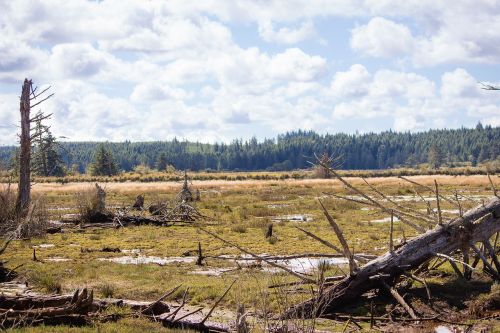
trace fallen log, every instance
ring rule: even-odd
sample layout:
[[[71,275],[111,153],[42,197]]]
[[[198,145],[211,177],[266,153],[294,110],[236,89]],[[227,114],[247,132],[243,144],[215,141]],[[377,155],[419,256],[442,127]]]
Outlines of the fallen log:
[[[437,253],[446,254],[465,248],[476,248],[475,244],[479,242],[484,243],[500,231],[500,198],[494,197],[493,199],[466,212],[461,216],[446,222],[408,241],[404,245],[369,262],[334,286],[326,288],[321,294],[316,297],[291,307],[284,313],[283,317],[290,317],[317,316],[330,317],[341,307],[353,301],[365,292],[375,288],[383,287],[382,282],[392,286],[399,276],[412,269],[416,269],[422,264],[435,257]],[[375,276],[382,276],[384,279],[374,279]]]

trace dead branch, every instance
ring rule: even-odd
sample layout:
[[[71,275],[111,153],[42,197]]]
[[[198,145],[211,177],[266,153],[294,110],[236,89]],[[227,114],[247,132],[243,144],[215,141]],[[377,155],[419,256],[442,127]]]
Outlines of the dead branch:
[[[201,227],[197,227],[202,231],[223,242],[224,243],[236,248],[241,251],[249,255],[258,260],[261,260],[269,265],[283,270],[294,276],[295,276],[304,281],[314,284],[315,281],[301,274],[297,273],[290,269],[284,266],[277,264],[274,262],[257,255],[235,244],[230,242],[211,232]]]
[[[357,265],[353,258],[353,256],[350,250],[341,230],[334,220],[330,215],[324,206],[320,199],[317,200],[320,204],[322,208],[323,212],[338,238],[342,246],[344,255],[348,259],[349,263],[350,273],[351,275],[355,273],[358,269]]]

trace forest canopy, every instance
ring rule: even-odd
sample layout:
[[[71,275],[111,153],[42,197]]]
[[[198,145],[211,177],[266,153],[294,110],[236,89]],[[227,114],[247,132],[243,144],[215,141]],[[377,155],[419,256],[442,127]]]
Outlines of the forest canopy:
[[[203,170],[280,170],[302,169],[310,167],[308,161],[314,160],[314,154],[327,153],[331,155],[342,156],[342,169],[383,169],[395,167],[414,166],[426,162],[432,167],[467,162],[473,165],[487,161],[499,159],[500,153],[500,127],[483,126],[479,124],[474,128],[469,128],[434,130],[416,133],[401,133],[390,131],[379,133],[357,134],[331,134],[321,135],[311,131],[297,131],[280,135],[275,139],[266,139],[260,142],[255,137],[247,141],[235,140],[228,144],[220,143],[210,144],[177,140],[148,142],[112,142],[104,143],[104,147],[111,152],[117,167],[121,170],[128,171],[139,165],[145,165],[153,168],[171,165],[178,169]],[[101,142],[61,142],[60,156],[68,169],[84,172],[93,161],[97,150],[102,149]],[[16,147],[0,147],[0,161],[6,166],[12,159]]]

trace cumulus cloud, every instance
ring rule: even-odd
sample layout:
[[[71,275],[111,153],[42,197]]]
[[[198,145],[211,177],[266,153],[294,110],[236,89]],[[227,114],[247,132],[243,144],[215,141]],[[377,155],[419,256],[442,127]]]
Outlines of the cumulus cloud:
[[[476,122],[480,119],[484,123],[495,124],[500,113],[500,96],[480,89],[475,78],[464,69],[458,68],[442,75],[439,88],[431,79],[412,72],[403,72],[381,69],[372,74],[359,64],[351,67],[348,71],[340,72],[335,75],[331,85],[331,93],[336,102],[331,115],[335,119],[371,119],[389,117],[395,119],[392,128],[399,131],[413,131],[436,127],[460,126],[462,121],[468,116]]]
[[[357,27],[352,30],[350,44],[353,49],[373,57],[391,57],[405,55],[413,51],[414,45],[414,41],[411,32],[405,25],[396,23],[381,17],[374,17],[365,25]]]
[[[311,81],[324,74],[326,67],[326,60],[319,56],[311,56],[307,54],[300,49],[296,48],[292,48],[276,55],[271,59],[269,70],[271,77],[284,80],[303,81]]]
[[[264,41],[268,42],[272,42],[280,44],[296,44],[303,41],[314,37],[316,33],[313,22],[309,20],[304,22],[299,26],[295,28],[286,27],[282,27],[276,30],[271,21],[267,21],[259,23],[258,31],[260,36]]]
[[[359,64],[353,64],[348,71],[340,71],[335,74],[331,84],[331,88],[334,95],[338,97],[357,97],[365,95],[368,93],[369,84],[369,80],[371,76],[367,70],[363,65]]]
[[[348,130],[354,128],[334,127],[338,120],[387,119],[386,127],[404,130],[418,130],[435,126],[456,125],[479,120],[492,124],[498,123],[499,94],[483,91],[477,86],[478,72],[467,67],[469,61],[497,65],[500,61],[500,5],[487,0],[474,2],[459,1],[451,7],[443,1],[341,0],[277,1],[227,0],[185,1],[58,0],[34,1],[0,1],[0,95],[0,123],[4,142],[15,142],[15,128],[6,126],[17,113],[18,101],[13,98],[23,77],[32,77],[36,83],[51,83],[56,96],[43,107],[46,112],[54,112],[54,131],[73,139],[120,140],[128,138],[136,140],[163,139],[175,136],[201,140],[229,140],[242,133],[272,136],[279,132],[298,128]],[[311,39],[319,40],[328,39],[326,44],[310,43]],[[350,46],[357,52],[353,55],[346,49]],[[448,64],[437,69],[431,66]],[[341,69],[332,74],[333,67]]]

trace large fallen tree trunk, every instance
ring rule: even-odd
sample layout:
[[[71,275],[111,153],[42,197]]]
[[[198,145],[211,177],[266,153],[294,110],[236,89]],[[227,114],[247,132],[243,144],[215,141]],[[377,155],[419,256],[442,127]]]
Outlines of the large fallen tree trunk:
[[[334,286],[327,288],[317,297],[296,305],[286,311],[285,317],[321,316],[326,317],[332,316],[342,306],[353,301],[364,293],[375,288],[383,288],[388,285],[393,285],[399,276],[409,270],[415,269],[432,258],[440,255],[447,255],[459,250],[463,251],[478,248],[474,245],[479,242],[489,245],[489,239],[496,233],[500,231],[500,198],[496,197],[487,202],[466,212],[462,216],[440,225],[416,237],[397,249],[390,251],[371,261],[344,279]],[[490,266],[494,273],[498,278],[498,272]]]

